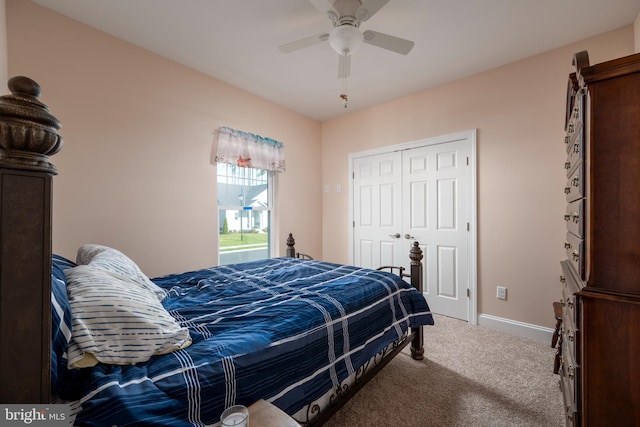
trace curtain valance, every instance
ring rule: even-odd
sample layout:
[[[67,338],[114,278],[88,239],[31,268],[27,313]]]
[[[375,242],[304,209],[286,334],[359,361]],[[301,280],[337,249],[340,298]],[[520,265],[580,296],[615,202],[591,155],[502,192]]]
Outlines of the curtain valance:
[[[281,142],[250,133],[237,130],[227,127],[220,127],[218,131],[218,141],[216,155],[216,161],[230,164],[241,167],[257,168],[271,171],[280,172],[285,172],[284,144]]]

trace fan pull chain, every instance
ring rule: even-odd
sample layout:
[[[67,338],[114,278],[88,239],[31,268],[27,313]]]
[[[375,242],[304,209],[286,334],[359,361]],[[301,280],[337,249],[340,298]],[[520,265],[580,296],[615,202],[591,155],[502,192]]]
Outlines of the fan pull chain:
[[[347,54],[343,52],[344,58],[345,69],[343,71],[343,91],[340,95],[340,97],[343,101],[343,105],[345,109],[348,107],[348,103],[347,82],[347,75],[346,68],[347,58]]]

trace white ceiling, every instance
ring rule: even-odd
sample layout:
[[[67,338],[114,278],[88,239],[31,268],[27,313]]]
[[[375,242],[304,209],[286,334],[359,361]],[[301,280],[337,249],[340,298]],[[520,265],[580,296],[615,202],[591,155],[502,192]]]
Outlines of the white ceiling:
[[[413,50],[406,56],[365,44],[351,57],[351,77],[348,81],[349,107],[345,110],[339,97],[343,83],[337,76],[338,57],[327,41],[287,55],[279,51],[279,45],[316,34],[331,31],[331,22],[307,0],[31,0],[37,3],[139,46],[313,118],[321,121],[486,70],[633,23],[640,12],[640,0],[392,0],[359,28],[363,31],[369,29],[416,41]]]

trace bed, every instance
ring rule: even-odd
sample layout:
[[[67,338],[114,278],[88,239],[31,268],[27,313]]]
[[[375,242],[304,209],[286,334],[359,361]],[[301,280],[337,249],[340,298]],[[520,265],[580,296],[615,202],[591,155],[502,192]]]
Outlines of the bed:
[[[40,87],[30,79],[22,77],[9,80],[11,93],[0,100],[0,401],[6,403],[69,403],[75,425],[146,425],[199,426],[216,424],[223,409],[234,404],[249,405],[262,398],[291,415],[302,425],[320,425],[409,343],[413,358],[422,359],[424,351],[422,326],[434,324],[429,308],[422,294],[422,253],[416,241],[412,248],[410,274],[373,270],[302,258],[296,250],[292,234],[287,240],[287,256],[173,274],[149,280],[134,262],[116,248],[84,244],[73,261],[51,253],[51,182],[57,171],[48,158],[60,150],[59,124],[38,99]]]

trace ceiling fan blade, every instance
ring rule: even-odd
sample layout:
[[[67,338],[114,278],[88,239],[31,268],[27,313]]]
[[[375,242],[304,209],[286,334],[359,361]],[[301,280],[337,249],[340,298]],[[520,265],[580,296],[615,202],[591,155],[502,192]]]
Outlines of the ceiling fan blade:
[[[279,46],[280,51],[284,53],[290,53],[297,50],[308,47],[321,42],[326,41],[329,37],[329,33],[322,33],[318,34],[291,42]]]
[[[364,38],[364,42],[375,46],[396,52],[405,55],[411,51],[414,45],[413,41],[408,40],[382,33],[370,30],[368,30],[363,33]]]
[[[345,78],[349,76],[350,74],[350,60],[351,56],[349,55],[339,55],[338,74],[338,78]]]
[[[322,12],[326,14],[330,14],[331,13],[336,15],[334,16],[339,16],[338,12],[333,5],[335,1],[331,0],[309,0],[313,5],[317,9]]]
[[[384,6],[390,1],[388,0],[367,0],[362,5],[358,7],[355,13],[355,17],[362,22],[364,22],[368,20]]]

